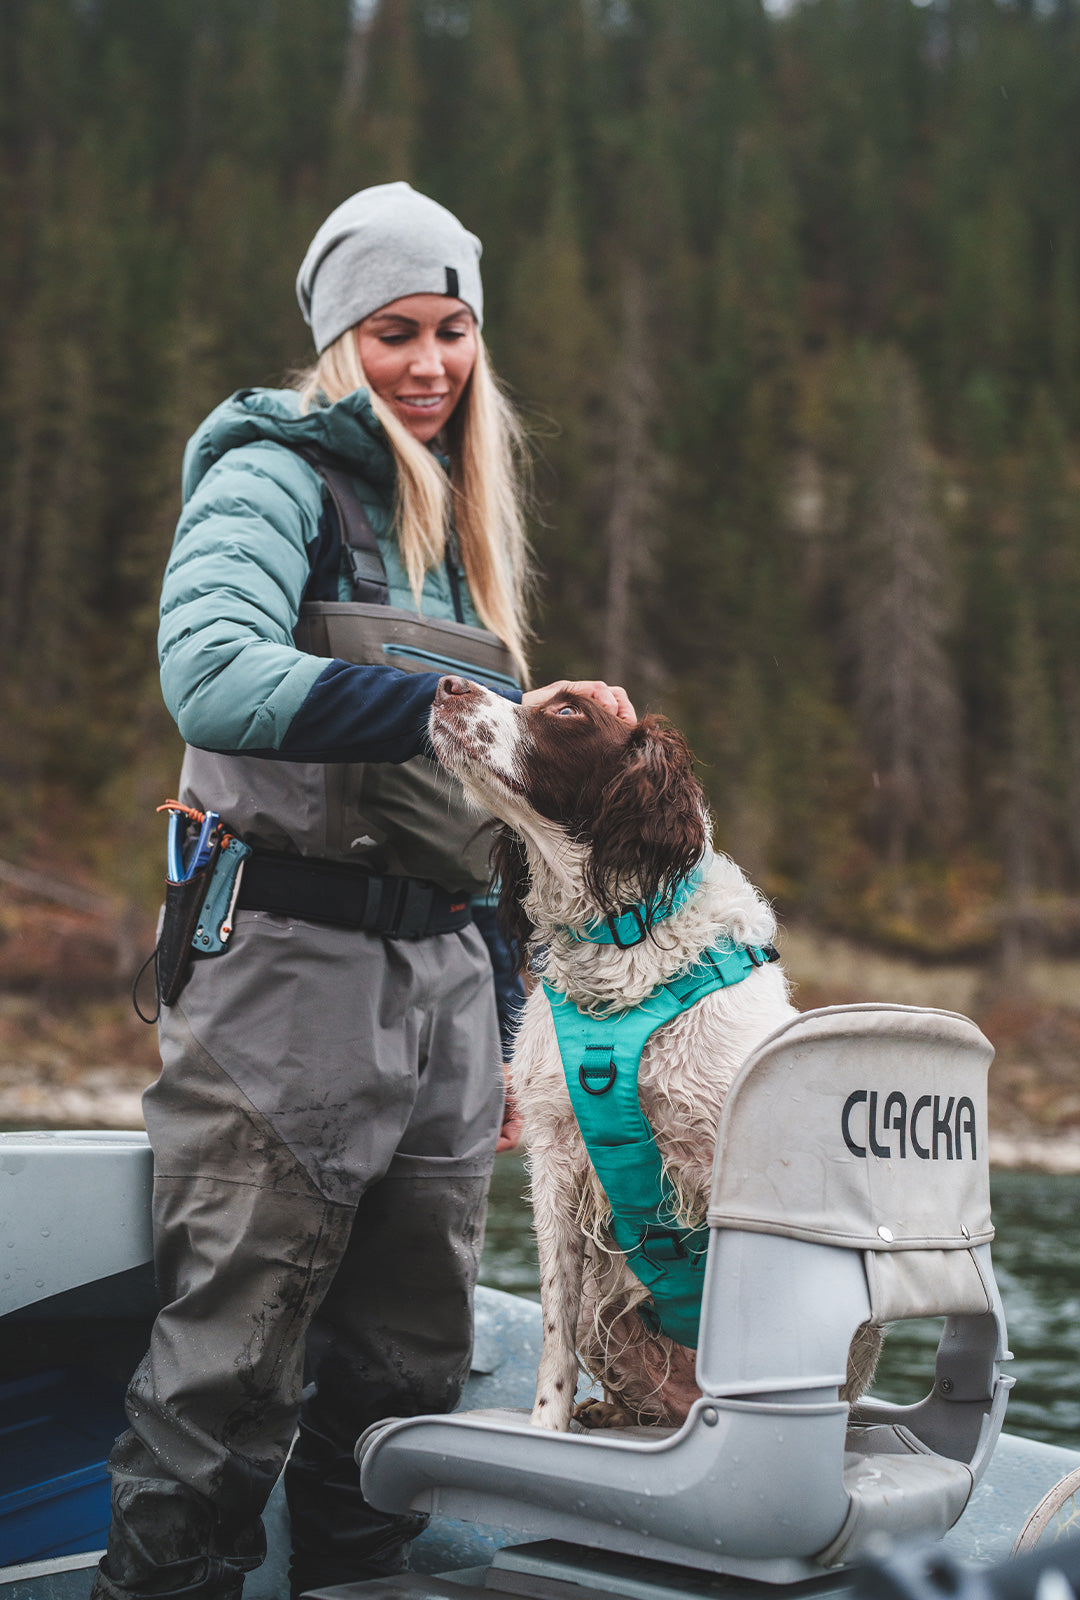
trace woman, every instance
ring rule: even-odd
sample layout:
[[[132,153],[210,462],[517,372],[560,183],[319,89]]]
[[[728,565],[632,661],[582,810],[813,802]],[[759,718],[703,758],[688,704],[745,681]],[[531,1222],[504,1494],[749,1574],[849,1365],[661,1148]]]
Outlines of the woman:
[[[511,1011],[517,979],[483,904],[485,847],[460,793],[426,756],[426,722],[441,671],[466,670],[532,704],[562,685],[521,693],[511,679],[524,676],[524,544],[512,470],[513,420],[491,377],[481,339],[480,243],[441,207],[399,182],[355,194],[318,231],[299,274],[298,293],[320,357],[294,391],[245,390],[215,410],[184,455],[184,506],[163,588],[160,642],[164,695],[187,742],[180,800],[221,817],[249,845],[231,937],[224,952],[196,961],[182,993],[161,1013],[162,1074],[144,1099],[155,1162],[155,1251],[162,1310],[127,1399],[130,1425],[112,1451],[113,1521],[94,1596],[234,1597],[265,1551],[259,1515],[300,1423],[285,1479],[293,1530],[292,1592],[396,1571],[423,1518],[387,1518],[364,1505],[351,1448],[373,1420],[454,1407],[469,1365],[472,1296],[491,1164],[504,1113],[493,971]],[[572,685],[632,721],[625,693],[599,683]]]

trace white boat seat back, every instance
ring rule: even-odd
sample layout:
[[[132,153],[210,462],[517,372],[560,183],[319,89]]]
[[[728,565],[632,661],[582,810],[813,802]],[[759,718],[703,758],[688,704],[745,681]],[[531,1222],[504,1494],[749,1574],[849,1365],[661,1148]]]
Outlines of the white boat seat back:
[[[651,1441],[636,1430],[556,1435],[517,1419],[459,1415],[410,1419],[371,1429],[357,1447],[365,1493],[382,1510],[432,1512],[768,1581],[792,1582],[859,1555],[877,1532],[939,1538],[963,1510],[1000,1428],[1006,1395],[1004,1322],[989,1260],[990,1221],[986,1137],[986,1073],[992,1050],[974,1023],[948,1012],[880,1005],[830,1008],[796,1017],[764,1041],[742,1067],[721,1114],[709,1216],[711,1230],[697,1361],[701,1397],[678,1432]],[[852,1335],[866,1322],[930,1315],[947,1318],[931,1394],[914,1407],[861,1404],[852,1415],[840,1397]]]
[[[995,1295],[992,1276],[975,1252],[992,1239],[987,1158],[986,1078],[992,1047],[972,1022],[956,1014],[901,1006],[867,1005],[823,1009],[797,1016],[762,1043],[744,1065],[729,1092],[718,1131],[708,1218],[714,1232],[703,1315],[709,1333],[699,1348],[698,1381],[708,1393],[733,1393],[784,1374],[784,1353],[800,1382],[814,1375],[805,1345],[831,1339],[832,1373],[840,1344],[864,1319],[882,1323],[916,1317],[992,1314]],[[760,1300],[784,1282],[795,1318],[763,1316]],[[817,1246],[802,1252],[779,1240]],[[741,1292],[730,1293],[733,1275]]]
[[[855,1407],[848,1433],[845,1483],[852,1501],[848,1522],[823,1556],[840,1560],[878,1528],[893,1535],[943,1533],[961,1512],[996,1443],[1011,1381],[1000,1376],[1000,1364],[1007,1356],[1004,1316],[991,1265],[986,1079],[993,1048],[973,1023],[958,1014],[904,1006],[868,1005],[821,1009],[792,1019],[753,1052],[730,1090],[718,1132],[709,1220],[712,1232],[696,1375],[704,1393],[717,1396],[784,1395],[800,1390],[833,1394],[845,1374],[849,1343],[861,1324],[943,1316],[946,1321],[927,1397],[915,1406],[890,1406],[870,1399]],[[903,1485],[882,1482],[882,1454],[909,1458]],[[923,1496],[931,1513],[937,1500],[939,1527],[908,1515]]]
[[[960,1250],[992,1240],[987,1172],[986,1076],[993,1048],[971,1021],[954,1013],[895,1005],[829,1007],[795,1017],[771,1035],[745,1063],[729,1093],[718,1132],[709,1218],[715,1225],[783,1235],[838,1247],[876,1250]]]

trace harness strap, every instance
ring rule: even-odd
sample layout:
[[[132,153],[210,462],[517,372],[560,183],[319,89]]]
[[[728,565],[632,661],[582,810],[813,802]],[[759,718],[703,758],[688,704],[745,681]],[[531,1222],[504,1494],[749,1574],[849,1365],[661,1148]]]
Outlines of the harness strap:
[[[637,1308],[648,1327],[696,1349],[708,1234],[706,1224],[691,1229],[677,1224],[674,1197],[653,1132],[640,1107],[638,1081],[642,1052],[651,1034],[710,993],[744,980],[756,967],[778,958],[771,946],[741,947],[724,940],[705,952],[698,962],[653,991],[638,1007],[602,1019],[583,1013],[568,997],[545,982],[570,1097],[581,1134],[612,1211],[610,1230],[632,1271],[650,1291],[653,1303]]]
[[[683,881],[679,883],[667,899],[656,897],[648,907],[643,902],[627,907],[619,914],[612,914],[583,928],[566,930],[573,941],[581,943],[612,944],[621,949],[631,948],[643,942],[654,926],[677,913],[688,901],[703,881],[711,858],[708,852],[703,859]]]

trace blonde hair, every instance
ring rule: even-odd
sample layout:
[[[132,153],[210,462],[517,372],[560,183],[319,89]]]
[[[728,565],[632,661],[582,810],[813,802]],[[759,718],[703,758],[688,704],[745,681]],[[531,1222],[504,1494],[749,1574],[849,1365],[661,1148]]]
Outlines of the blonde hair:
[[[396,463],[396,531],[401,560],[419,611],[425,573],[443,561],[451,512],[469,588],[480,620],[504,642],[516,662],[523,684],[528,683],[526,601],[530,572],[520,479],[524,458],[524,434],[515,412],[496,384],[482,339],[478,336],[475,366],[446,428],[452,464],[449,479],[430,450],[416,439],[370,387],[359,354],[354,328],[349,328],[324,350],[314,366],[294,379],[304,411],[323,401],[332,403],[361,388],[368,388],[371,406],[386,432]]]

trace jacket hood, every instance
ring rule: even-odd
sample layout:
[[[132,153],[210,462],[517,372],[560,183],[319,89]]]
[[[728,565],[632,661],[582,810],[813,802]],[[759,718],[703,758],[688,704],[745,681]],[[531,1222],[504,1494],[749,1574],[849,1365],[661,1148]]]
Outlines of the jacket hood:
[[[334,404],[301,414],[299,393],[291,390],[249,389],[237,391],[213,411],[197,429],[185,449],[182,478],[182,496],[185,504],[212,465],[231,449],[261,441],[318,450],[357,472],[377,487],[394,482],[393,458],[384,430],[372,410],[367,389],[358,390]]]

